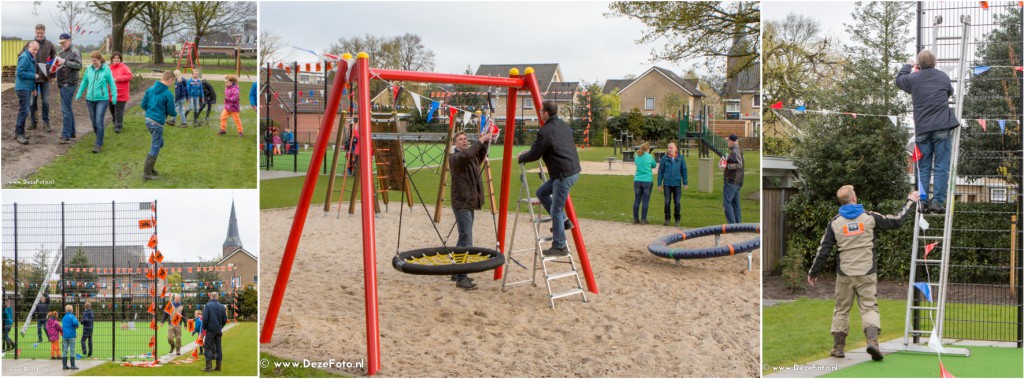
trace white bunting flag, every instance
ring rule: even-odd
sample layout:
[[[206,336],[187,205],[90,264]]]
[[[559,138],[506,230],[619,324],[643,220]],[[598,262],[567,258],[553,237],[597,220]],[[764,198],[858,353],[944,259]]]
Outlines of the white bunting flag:
[[[891,122],[892,122],[894,126],[898,126],[898,124],[896,116],[888,115],[890,116],[887,116]]]
[[[923,215],[919,213],[918,215],[919,219],[919,224],[922,230],[923,231],[924,231],[928,230],[930,226],[923,216]]]
[[[938,325],[934,325],[932,331],[929,338],[928,346],[938,353],[946,353],[942,345],[941,337],[938,333]]]
[[[420,98],[419,94],[410,91],[410,93],[414,102],[416,110],[417,110],[418,114],[422,114],[421,111],[421,105]]]
[[[472,114],[468,111],[462,111],[464,112],[463,119],[463,125],[467,125],[471,122],[470,121]]]

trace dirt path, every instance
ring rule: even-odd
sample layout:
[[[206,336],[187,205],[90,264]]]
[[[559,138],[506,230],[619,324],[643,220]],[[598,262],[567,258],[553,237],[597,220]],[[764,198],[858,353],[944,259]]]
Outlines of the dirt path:
[[[37,111],[38,129],[25,131],[30,141],[29,145],[20,145],[15,139],[15,128],[18,111],[18,100],[13,87],[13,83],[5,83],[5,88],[0,95],[0,125],[3,125],[2,142],[2,186],[6,187],[13,181],[26,178],[68,151],[72,145],[93,132],[89,118],[85,100],[81,99],[74,101],[72,106],[75,117],[77,138],[70,144],[63,145],[58,143],[63,122],[59,92],[56,85],[52,83],[48,94],[50,106],[49,117],[53,132],[45,132],[41,117],[41,109]],[[31,122],[28,118],[25,125],[27,129]]]

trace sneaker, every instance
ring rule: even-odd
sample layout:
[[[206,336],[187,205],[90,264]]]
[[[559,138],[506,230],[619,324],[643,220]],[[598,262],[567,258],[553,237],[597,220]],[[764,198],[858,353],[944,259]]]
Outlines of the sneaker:
[[[101,146],[97,145],[92,149],[92,153],[96,154],[101,152],[102,148]]]
[[[634,219],[633,222],[634,225],[639,225],[640,223],[640,221],[636,219]]]
[[[567,248],[563,247],[564,248],[556,248],[552,247],[543,251],[543,255],[546,257],[557,257],[568,256],[569,252]]]
[[[222,130],[217,133],[220,135],[225,135],[226,133],[227,132]]]
[[[640,221],[640,224],[644,225],[648,225],[648,221],[645,219]]]
[[[459,288],[466,290],[472,290],[477,289],[477,285],[475,284],[467,278],[459,279],[456,283],[456,287]]]
[[[63,144],[68,144],[70,141],[70,139],[64,137],[60,137],[58,140],[58,143]]]
[[[681,221],[677,220],[674,222],[674,226],[676,226],[676,227],[680,226],[680,222]]]
[[[20,134],[16,136],[16,138],[17,142],[21,144],[26,145],[30,142],[29,141],[23,134]]]
[[[119,134],[121,130],[121,127],[119,126],[115,126],[114,131],[115,133]]]
[[[946,213],[946,209],[944,208],[942,204],[937,201],[932,201],[929,205],[928,210],[930,213],[937,214],[944,214]]]
[[[670,221],[666,220],[663,222],[663,226],[669,226],[669,222]]]
[[[451,275],[450,280],[451,281],[457,281],[458,279],[458,275]],[[467,277],[464,279],[471,281],[469,282],[473,282],[473,279],[469,277]]]
[[[26,129],[30,130],[34,130],[37,129],[37,123],[34,121],[32,121],[28,127]]]
[[[48,121],[46,122],[44,122],[44,129],[47,133],[52,132],[52,129]]]
[[[929,213],[929,211],[930,201],[926,199],[922,199],[919,203],[919,208],[920,212],[925,214]]]

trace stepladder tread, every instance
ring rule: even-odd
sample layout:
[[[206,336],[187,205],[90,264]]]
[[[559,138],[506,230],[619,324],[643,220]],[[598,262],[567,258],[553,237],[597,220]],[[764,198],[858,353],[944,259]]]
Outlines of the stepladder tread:
[[[547,280],[554,280],[562,278],[571,277],[573,277],[577,275],[576,271],[565,271],[567,272],[555,273],[547,275]]]
[[[552,293],[549,295],[551,299],[556,299],[575,295],[584,293],[584,290],[580,288],[576,288],[568,290],[559,292]]]

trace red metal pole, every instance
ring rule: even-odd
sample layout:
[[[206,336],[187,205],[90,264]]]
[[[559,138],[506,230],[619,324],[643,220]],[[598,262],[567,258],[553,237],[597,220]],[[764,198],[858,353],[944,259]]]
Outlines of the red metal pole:
[[[512,157],[515,128],[515,118],[518,88],[516,87],[509,87],[507,97],[505,138],[502,165],[502,173],[500,182],[499,213],[497,233],[496,239],[499,243],[499,251],[504,254],[506,247],[505,239],[507,227],[507,222],[510,180],[512,168]],[[500,266],[494,270],[494,280],[500,280],[503,275],[503,266]],[[510,72],[510,76],[522,80],[517,69],[513,68]]]
[[[524,84],[522,77],[511,77],[507,78],[471,75],[434,73],[427,72],[381,69],[371,68],[370,72],[373,77],[378,77],[383,80],[396,81],[411,81],[429,83],[464,84],[488,86],[521,88]]]
[[[574,227],[572,231],[574,241],[580,261],[581,266],[587,285],[589,291],[593,293],[598,293],[598,288],[591,268],[591,264],[582,235],[580,223],[578,222],[572,201],[571,196],[566,199],[565,209],[568,218],[573,223]],[[542,104],[542,99],[538,84],[532,68],[525,69],[525,85],[530,92],[534,107],[538,115],[539,120]]]
[[[374,193],[372,171],[370,164],[372,140],[370,98],[370,71],[367,53],[361,52],[357,56],[355,70],[356,82],[358,86],[358,125],[360,129],[359,154],[359,174],[360,185],[363,247],[364,263],[364,281],[366,316],[368,375],[372,376],[381,369],[376,268],[376,257],[374,207]]]
[[[333,125],[342,96],[342,92],[346,79],[343,74],[347,71],[347,62],[343,61],[339,65],[339,71],[335,78],[334,85],[327,103],[327,109],[332,110],[326,114],[321,123],[320,131],[301,191],[299,200],[284,252],[260,337],[260,343],[270,343],[274,330],[302,233],[318,177],[318,170],[325,152]]]

